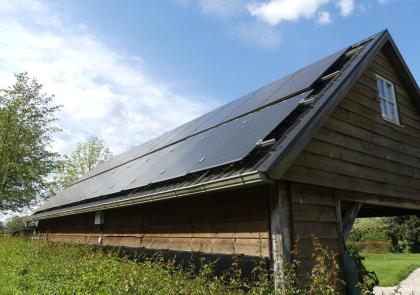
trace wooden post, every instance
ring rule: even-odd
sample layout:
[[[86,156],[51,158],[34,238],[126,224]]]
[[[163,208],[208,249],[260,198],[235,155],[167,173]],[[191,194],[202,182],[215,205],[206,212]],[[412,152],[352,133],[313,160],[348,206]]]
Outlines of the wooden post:
[[[338,239],[340,254],[341,258],[344,253],[344,248],[343,229],[343,222],[342,215],[341,204],[340,200],[339,200],[335,198],[335,205],[337,222],[338,230]],[[343,265],[343,263],[341,263],[341,268]]]
[[[275,288],[278,289],[284,274],[284,264],[291,261],[292,242],[291,217],[291,205],[290,196],[286,182],[281,182],[273,185],[270,198],[270,228],[271,258],[273,266]]]

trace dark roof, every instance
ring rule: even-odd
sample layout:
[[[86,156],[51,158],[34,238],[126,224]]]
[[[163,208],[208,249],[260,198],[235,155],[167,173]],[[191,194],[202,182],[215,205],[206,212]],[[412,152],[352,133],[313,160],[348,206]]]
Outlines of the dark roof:
[[[344,49],[302,69],[288,75],[160,136],[114,158],[97,167],[36,210],[33,218],[44,218],[49,216],[64,214],[72,214],[88,208],[94,209],[154,200],[155,197],[163,198],[202,192],[228,185],[240,185],[268,180],[268,178],[279,179],[351,86],[377,51],[388,41],[395,46],[388,32],[384,31]],[[405,68],[417,92],[417,86],[409,71]]]

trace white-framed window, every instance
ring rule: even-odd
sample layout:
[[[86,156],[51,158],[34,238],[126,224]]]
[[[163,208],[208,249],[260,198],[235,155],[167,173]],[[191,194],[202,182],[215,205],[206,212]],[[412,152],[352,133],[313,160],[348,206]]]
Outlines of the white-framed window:
[[[380,105],[382,116],[384,119],[399,125],[400,124],[399,119],[398,110],[395,93],[394,84],[390,81],[376,74],[377,87],[380,100]]]

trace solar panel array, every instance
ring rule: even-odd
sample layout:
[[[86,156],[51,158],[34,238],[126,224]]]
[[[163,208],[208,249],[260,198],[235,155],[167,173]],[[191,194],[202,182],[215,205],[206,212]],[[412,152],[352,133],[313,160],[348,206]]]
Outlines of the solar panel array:
[[[51,199],[36,211],[40,211],[92,198],[116,193],[183,176],[195,172],[238,161],[244,158],[255,148],[258,141],[263,139],[291,113],[298,106],[300,101],[308,97],[311,93],[311,85],[345,52],[342,50],[302,69],[286,76],[183,125],[116,157],[102,164],[88,173],[74,184]]]

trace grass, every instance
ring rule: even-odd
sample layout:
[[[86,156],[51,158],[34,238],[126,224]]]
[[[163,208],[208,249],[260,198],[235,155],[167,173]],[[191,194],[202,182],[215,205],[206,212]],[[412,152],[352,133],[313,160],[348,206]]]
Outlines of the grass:
[[[397,285],[401,281],[405,278],[414,270],[420,266],[420,254],[402,253],[373,254],[372,254],[364,253],[361,255],[365,257],[364,264],[369,271],[374,271],[377,275],[380,282],[380,286],[384,286],[384,287]]]

